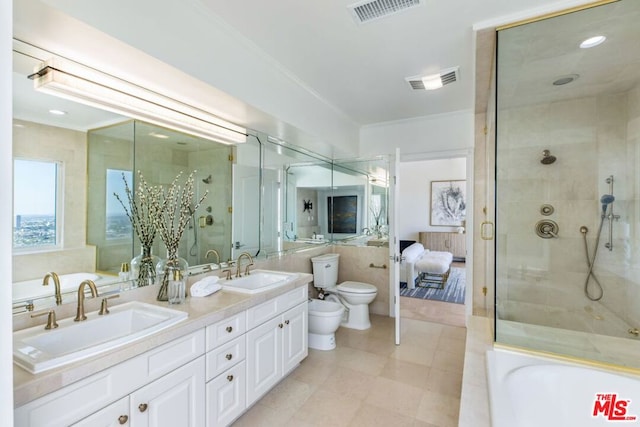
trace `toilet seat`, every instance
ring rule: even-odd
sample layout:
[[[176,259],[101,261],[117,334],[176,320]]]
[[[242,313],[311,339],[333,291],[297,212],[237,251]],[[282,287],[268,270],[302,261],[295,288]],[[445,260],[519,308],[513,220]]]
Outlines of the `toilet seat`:
[[[376,293],[377,289],[374,285],[366,283],[351,281],[346,281],[336,286],[336,290],[340,292],[355,294],[367,294]]]

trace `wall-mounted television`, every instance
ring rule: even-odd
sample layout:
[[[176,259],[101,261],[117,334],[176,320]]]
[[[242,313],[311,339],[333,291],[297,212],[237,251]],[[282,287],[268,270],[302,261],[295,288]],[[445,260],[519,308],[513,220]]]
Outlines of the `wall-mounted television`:
[[[358,207],[358,202],[357,195],[347,195],[343,196],[331,196],[327,197],[328,216],[328,227],[329,233],[334,233],[355,234],[357,231]]]

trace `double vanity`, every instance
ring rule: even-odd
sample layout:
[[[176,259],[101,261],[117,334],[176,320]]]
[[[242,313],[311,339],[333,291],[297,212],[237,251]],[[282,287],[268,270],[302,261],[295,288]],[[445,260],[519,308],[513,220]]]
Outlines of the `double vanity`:
[[[15,426],[97,425],[218,426],[229,425],[294,369],[308,354],[307,338],[308,285],[312,280],[311,274],[257,271],[244,279],[221,280],[222,290],[203,298],[188,298],[184,304],[170,306],[155,300],[156,286],[141,288],[121,294],[118,299],[110,300],[109,314],[98,315],[101,297],[85,299],[88,320],[73,323],[74,303],[57,307],[59,328],[45,331],[44,324],[14,332],[14,378]]]

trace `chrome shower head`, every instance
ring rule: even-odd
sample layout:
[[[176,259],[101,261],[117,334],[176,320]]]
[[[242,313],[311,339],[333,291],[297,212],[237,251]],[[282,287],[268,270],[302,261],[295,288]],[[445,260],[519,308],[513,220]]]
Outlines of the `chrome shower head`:
[[[556,157],[552,155],[551,156],[550,150],[546,150],[545,148],[542,153],[543,157],[540,162],[545,165],[551,164],[555,162],[556,161]]]

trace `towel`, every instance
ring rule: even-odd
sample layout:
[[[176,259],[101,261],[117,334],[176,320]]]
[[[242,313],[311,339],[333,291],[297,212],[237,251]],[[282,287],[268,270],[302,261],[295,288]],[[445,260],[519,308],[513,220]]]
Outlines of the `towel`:
[[[192,284],[190,291],[190,295],[193,297],[205,297],[214,293],[221,289],[221,285],[217,283],[219,279],[218,276],[208,276]]]

